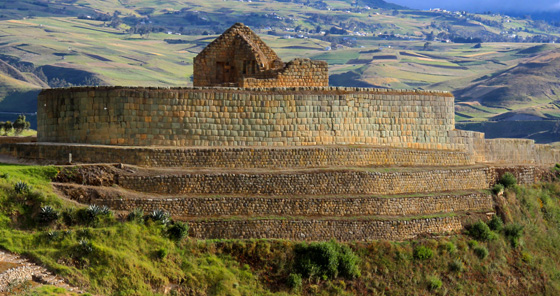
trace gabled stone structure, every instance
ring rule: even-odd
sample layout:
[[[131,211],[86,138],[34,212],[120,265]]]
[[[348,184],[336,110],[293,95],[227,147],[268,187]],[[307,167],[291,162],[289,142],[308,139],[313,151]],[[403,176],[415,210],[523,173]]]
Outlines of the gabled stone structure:
[[[284,63],[271,48],[266,45],[250,28],[240,23],[236,23],[210,44],[194,59],[194,86],[259,87],[291,87],[328,86],[328,64],[323,61],[312,61],[308,59],[297,59],[288,63]]]

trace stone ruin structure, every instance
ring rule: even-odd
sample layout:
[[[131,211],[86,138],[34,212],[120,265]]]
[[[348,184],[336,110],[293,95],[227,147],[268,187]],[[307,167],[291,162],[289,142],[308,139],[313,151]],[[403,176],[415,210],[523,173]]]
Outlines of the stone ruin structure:
[[[199,238],[278,238],[300,240],[328,240],[332,238],[345,241],[380,239],[403,240],[426,234],[459,231],[470,218],[494,212],[492,196],[487,191],[505,171],[514,173],[521,184],[535,183],[548,171],[548,167],[560,161],[560,151],[525,139],[485,139],[483,133],[455,130],[454,97],[446,92],[328,87],[326,63],[299,59],[286,64],[246,26],[236,24],[200,53],[195,60],[195,88],[85,87],[43,90],[38,97],[38,143],[0,142],[0,153],[34,161],[59,164],[82,163],[98,165],[78,165],[55,185],[59,191],[78,202],[108,206],[113,209],[127,211],[138,208],[148,211],[163,209],[170,212],[175,218],[188,220],[192,236]]]
[[[322,87],[328,86],[328,64],[323,61],[314,61],[307,59],[296,59],[288,63],[284,63],[271,48],[266,45],[250,28],[240,23],[236,23],[210,44],[198,55],[194,59],[194,86],[206,86],[253,87],[307,87],[311,86]]]

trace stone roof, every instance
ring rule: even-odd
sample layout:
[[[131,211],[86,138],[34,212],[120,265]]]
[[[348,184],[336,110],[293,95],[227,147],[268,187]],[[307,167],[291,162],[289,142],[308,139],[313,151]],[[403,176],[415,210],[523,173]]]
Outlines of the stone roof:
[[[225,43],[233,42],[236,37],[240,38],[250,47],[260,65],[268,65],[272,66],[275,61],[281,61],[277,54],[267,45],[262,41],[260,37],[247,26],[242,23],[236,23],[232,26],[200,52],[195,59],[203,58],[210,51],[218,49],[225,48]]]

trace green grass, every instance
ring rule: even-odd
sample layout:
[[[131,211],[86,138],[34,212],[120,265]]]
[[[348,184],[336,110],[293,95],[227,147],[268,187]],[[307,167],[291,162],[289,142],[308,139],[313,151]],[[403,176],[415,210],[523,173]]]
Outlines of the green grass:
[[[560,291],[560,227],[560,183],[546,183],[525,187],[515,186],[505,192],[506,203],[499,203],[499,212],[504,218],[507,225],[519,225],[523,230],[518,244],[512,245],[504,230],[496,230],[497,238],[489,241],[471,242],[471,237],[465,235],[401,242],[374,241],[342,244],[351,248],[358,257],[361,276],[355,279],[331,278],[303,278],[301,287],[293,291],[287,284],[287,280],[294,271],[294,251],[299,243],[280,240],[198,240],[187,239],[177,242],[168,238],[164,225],[156,223],[125,222],[110,218],[103,220],[95,228],[78,225],[68,226],[60,220],[50,226],[40,226],[21,222],[32,219],[36,210],[33,203],[50,204],[59,209],[72,207],[53,195],[49,182],[58,170],[53,167],[31,167],[0,164],[0,247],[32,258],[93,294],[112,295],[160,295],[169,284],[178,284],[175,289],[189,289],[190,293],[214,295],[285,295],[301,293],[319,295],[352,295],[379,294],[400,295],[409,293],[426,294],[431,292],[459,295],[488,294],[509,294],[512,289],[521,294],[557,295]],[[26,295],[64,295],[62,290],[50,286],[29,291]],[[12,186],[20,180],[29,183],[34,189],[29,195],[15,194]],[[88,240],[91,250],[80,247],[80,240]],[[422,250],[422,256],[416,255],[415,250]],[[516,279],[509,283],[502,278]],[[482,249],[489,251],[482,257]]]

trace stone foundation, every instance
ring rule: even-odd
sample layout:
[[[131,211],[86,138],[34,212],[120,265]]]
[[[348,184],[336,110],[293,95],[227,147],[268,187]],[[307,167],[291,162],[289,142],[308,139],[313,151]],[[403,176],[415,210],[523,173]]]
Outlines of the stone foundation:
[[[67,164],[71,153],[73,163],[120,163],[150,167],[192,167],[235,168],[268,168],[272,169],[291,168],[386,166],[461,166],[474,164],[473,156],[465,152],[453,151],[419,150],[399,148],[377,147],[307,147],[279,148],[248,147],[230,148],[217,148],[129,147],[92,145],[41,143],[29,145],[8,145],[0,146],[0,153],[9,154],[15,157],[36,161],[43,163]]]

